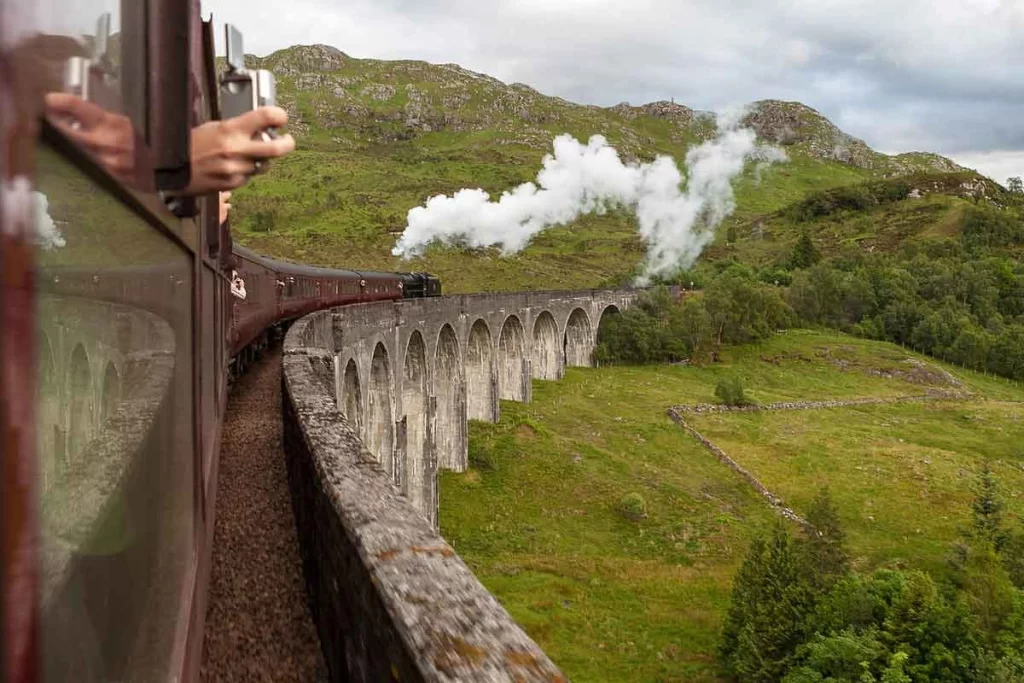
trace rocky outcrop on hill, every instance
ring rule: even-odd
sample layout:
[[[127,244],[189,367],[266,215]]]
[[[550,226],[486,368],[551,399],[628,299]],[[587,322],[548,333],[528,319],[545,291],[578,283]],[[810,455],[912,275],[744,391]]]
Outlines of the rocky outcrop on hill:
[[[694,118],[694,111],[690,108],[672,101],[659,101],[635,107],[627,103],[621,103],[609,108],[608,110],[628,120],[632,120],[645,116],[668,120],[681,125],[690,125]]]
[[[916,177],[911,179],[911,188],[908,198],[913,199],[919,199],[929,195],[940,194],[960,197],[966,199],[991,199],[1000,197],[1005,191],[996,183],[979,175],[958,173],[953,175],[938,175],[920,178]]]
[[[959,172],[967,169],[947,158],[937,154],[924,152],[911,152],[893,156],[889,158],[895,174],[900,175],[908,174],[922,170],[931,170],[941,173]]]
[[[279,79],[279,100],[288,108],[297,131],[305,132],[317,127],[335,130],[355,144],[403,140],[434,132],[469,133],[487,131],[501,132],[501,139],[548,150],[554,132],[576,131],[580,134],[602,133],[614,142],[625,158],[648,158],[664,150],[664,144],[685,145],[712,137],[715,129],[715,116],[672,101],[658,101],[638,106],[623,103],[609,108],[576,104],[545,95],[522,83],[505,84],[494,78],[453,64],[355,59],[332,46],[310,45],[287,48],[264,58],[250,58],[250,65],[273,70]],[[787,148],[791,151],[825,162],[839,162],[887,176],[961,169],[955,163],[938,155],[915,153],[890,157],[871,150],[863,141],[848,135],[814,109],[796,102],[765,100],[750,105],[741,122],[753,128],[761,139]],[[671,128],[657,127],[659,139],[652,137],[651,128],[637,125],[645,119],[670,122]],[[298,101],[310,103],[299,108]]]
[[[814,109],[800,103],[774,100],[764,100],[753,104],[750,111],[742,119],[742,123],[754,129],[760,138],[784,146],[802,145],[811,156],[824,161],[836,161],[867,169],[876,168],[885,156],[871,150],[864,142],[845,133]]]
[[[348,55],[334,47],[318,44],[305,46],[297,46],[278,51],[262,59],[250,55],[246,57],[247,64],[261,68],[272,69],[277,77],[294,77],[305,73],[318,72],[324,73],[334,71],[340,68],[351,59]]]

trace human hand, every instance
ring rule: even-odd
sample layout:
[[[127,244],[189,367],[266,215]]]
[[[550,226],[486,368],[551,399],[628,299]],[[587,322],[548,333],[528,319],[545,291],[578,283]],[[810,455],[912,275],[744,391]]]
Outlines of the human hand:
[[[87,150],[113,175],[126,184],[135,184],[135,140],[131,120],[124,116],[108,111],[97,105],[70,94],[54,92],[45,96],[45,111],[52,124],[71,140]]]
[[[231,207],[229,201],[232,194],[230,191],[219,192],[219,224],[223,225],[227,221]]]
[[[186,194],[202,194],[207,192],[232,190],[245,184],[250,176],[262,171],[266,160],[283,156],[294,150],[295,142],[291,135],[285,135],[270,141],[253,139],[256,134],[268,128],[284,126],[287,122],[287,113],[279,107],[263,107],[231,119],[207,122],[193,129],[191,137],[192,155],[191,181]]]

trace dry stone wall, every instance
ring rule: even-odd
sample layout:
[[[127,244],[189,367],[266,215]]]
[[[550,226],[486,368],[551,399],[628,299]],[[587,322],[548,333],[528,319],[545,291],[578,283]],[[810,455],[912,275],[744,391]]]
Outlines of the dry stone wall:
[[[813,401],[781,402],[759,405],[732,406],[717,404],[680,405],[668,408],[667,415],[685,431],[696,439],[720,461],[744,479],[782,516],[810,529],[810,524],[785,504],[783,500],[771,491],[753,475],[685,420],[683,414],[695,415],[721,413],[827,409],[858,406],[894,404],[899,403],[944,400],[960,400],[972,397],[969,392],[963,391],[931,389],[926,394],[886,398],[866,398]]]

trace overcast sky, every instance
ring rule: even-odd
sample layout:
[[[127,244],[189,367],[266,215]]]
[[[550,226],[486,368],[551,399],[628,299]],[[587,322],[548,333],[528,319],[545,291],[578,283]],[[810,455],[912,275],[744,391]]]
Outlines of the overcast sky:
[[[1009,175],[1024,175],[1024,0],[286,0],[204,0],[204,15],[212,12],[222,35],[221,22],[233,22],[244,32],[247,52],[263,55],[291,44],[330,44],[355,57],[453,62],[508,82],[522,82],[548,94],[587,104],[641,103],[671,98],[695,108],[711,109],[768,98],[797,100],[816,108],[843,129],[885,153],[921,150],[943,153],[1004,183]]]

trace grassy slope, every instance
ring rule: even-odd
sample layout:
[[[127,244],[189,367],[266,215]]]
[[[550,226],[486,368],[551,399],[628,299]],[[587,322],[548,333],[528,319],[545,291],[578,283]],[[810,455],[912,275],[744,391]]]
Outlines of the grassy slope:
[[[442,276],[449,292],[504,289],[581,288],[622,280],[642,261],[644,251],[631,218],[623,214],[592,218],[546,232],[518,257],[501,260],[493,250],[432,249],[425,258],[402,262],[389,254],[405,225],[406,213],[432,195],[478,186],[495,195],[535,177],[555,135],[568,132],[583,140],[594,134],[604,134],[626,159],[647,160],[666,153],[681,161],[689,147],[711,136],[711,124],[684,107],[664,103],[660,108],[600,108],[577,105],[447,65],[351,59],[335,52],[294,47],[254,62],[279,74],[279,99],[290,110],[299,150],[237,194],[234,224],[239,242],[276,256],[325,265],[373,268],[429,270]],[[750,122],[769,136],[795,127],[797,138],[786,141],[790,162],[757,171],[753,166],[737,184],[737,221],[743,223],[786,206],[812,191],[942,165],[946,161],[921,155],[892,158],[862,148],[859,167],[831,158],[832,139],[843,135],[818,113],[795,103],[767,103]],[[258,213],[272,216],[273,229],[255,231]]]
[[[871,252],[892,252],[902,245],[956,237],[962,229],[965,211],[977,203],[968,197],[936,193],[913,199],[908,199],[863,210],[844,210],[810,221],[800,222],[778,212],[747,221],[737,220],[736,241],[730,244],[721,239],[704,253],[704,259],[731,258],[748,263],[767,266],[786,262],[801,234],[806,230],[824,256],[833,256],[851,247]],[[1011,255],[1019,252],[1020,248],[1007,248],[1004,253]]]
[[[786,335],[760,348],[734,350],[729,364],[713,368],[620,368],[597,371],[571,370],[562,384],[537,383],[533,405],[504,404],[500,425],[472,424],[471,472],[442,478],[442,530],[484,581],[575,681],[715,680],[713,651],[732,576],[751,535],[775,518],[762,501],[663,416],[669,404],[710,400],[719,374],[738,369],[761,400],[917,393],[922,387],[817,362],[815,346],[827,345],[865,366],[890,367],[903,358],[902,350],[843,337]],[[478,186],[494,194],[534,178],[555,134],[605,135],[626,158],[645,160],[667,153],[681,161],[689,147],[709,137],[709,126],[683,108],[609,109],[582,107],[447,66],[353,60],[335,55],[325,69],[301,49],[277,53],[261,63],[279,74],[281,99],[291,112],[300,149],[236,195],[238,241],[277,256],[336,266],[428,270],[442,275],[448,292],[506,289],[579,288],[623,280],[644,257],[631,217],[619,213],[549,230],[517,257],[501,259],[494,250],[431,249],[425,258],[403,263],[389,255],[410,210],[432,195]],[[1004,429],[996,419],[1020,415],[1010,404],[988,403],[975,407],[948,404],[773,415],[704,417],[700,426],[799,508],[830,471],[861,567],[903,559],[935,568],[963,513],[947,502],[963,503],[965,476],[985,453],[1009,461],[1019,421]],[[886,158],[859,147],[860,167],[829,157],[834,129],[824,118],[798,105],[774,103],[759,110],[757,123],[770,138],[773,124],[799,133],[786,147],[791,161],[764,169],[750,168],[737,183],[736,244],[725,244],[723,229],[708,255],[770,264],[788,252],[801,231],[808,228],[826,254],[847,244],[888,250],[901,240],[956,233],[966,201],[946,194],[799,225],[776,213],[815,191],[944,165],[928,154]],[[640,523],[626,522],[614,509],[621,496],[635,490],[646,498],[650,515]],[[1021,398],[1003,385],[972,376],[971,383],[992,398]],[[940,509],[919,530],[900,505]],[[257,213],[273,218],[270,232],[254,231]],[[1019,473],[1003,463],[998,472],[1019,484]],[[899,438],[912,445],[904,456],[892,455]],[[762,354],[789,356],[776,365],[759,361]],[[863,464],[845,456],[856,449],[864,452]]]
[[[39,264],[42,269],[65,266],[80,267],[100,267],[151,264],[175,265],[186,268],[189,261],[182,252],[170,244],[164,237],[107,193],[98,191],[98,186],[58,154],[46,147],[40,147],[38,151],[36,189],[47,198],[46,210],[65,242],[65,247],[38,251]]]
[[[711,401],[719,377],[737,372],[759,401],[920,394],[924,385],[866,374],[864,370],[906,367],[899,347],[825,333],[801,332],[778,336],[763,345],[731,350],[725,363],[711,368],[667,367],[571,369],[561,383],[536,382],[532,405],[505,403],[499,425],[471,424],[471,468],[468,473],[442,475],[441,530],[484,582],[574,681],[715,681],[714,647],[732,576],[753,533],[775,519],[762,500],[665,417],[667,405]],[[854,555],[862,568],[894,561],[940,569],[944,550],[968,515],[969,482],[983,456],[993,457],[1005,491],[1019,490],[1024,485],[1021,408],[1024,393],[1003,382],[956,371],[986,401],[775,414],[704,416],[694,423],[795,507],[804,507],[819,484],[828,482],[840,503]],[[646,499],[649,517],[638,523],[628,522],[615,511],[621,496],[636,491]],[[1024,500],[1013,497],[1009,509],[1024,516]]]

